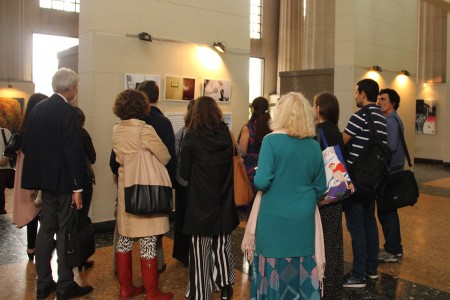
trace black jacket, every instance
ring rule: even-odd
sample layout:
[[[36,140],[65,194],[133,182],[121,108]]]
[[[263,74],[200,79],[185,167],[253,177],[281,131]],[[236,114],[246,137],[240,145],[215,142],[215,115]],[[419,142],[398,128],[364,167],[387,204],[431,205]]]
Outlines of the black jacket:
[[[180,174],[182,178],[189,180],[188,193],[188,199],[183,232],[187,234],[206,235],[225,233],[229,233],[237,227],[238,223],[238,219],[236,209],[234,202],[233,183],[233,167],[232,158],[233,154],[231,138],[229,130],[224,123],[218,133],[208,132],[200,136],[197,136],[187,131],[183,140],[183,146],[181,152]]]
[[[42,101],[36,105],[32,111],[22,138],[22,150],[25,155],[22,174],[22,188],[33,190],[39,189],[46,190],[57,193],[71,193],[75,190],[82,189],[84,180],[84,160],[81,149],[80,129],[79,128],[76,110],[59,95],[55,94],[49,98]]]
[[[342,131],[341,133],[336,125],[329,121],[325,121],[317,125],[317,132],[318,136],[320,134],[319,129],[321,129],[325,137],[328,146],[332,146],[339,145],[341,150],[341,153],[344,154],[344,147]],[[325,148],[322,138],[321,137],[319,138],[320,142],[322,152]]]

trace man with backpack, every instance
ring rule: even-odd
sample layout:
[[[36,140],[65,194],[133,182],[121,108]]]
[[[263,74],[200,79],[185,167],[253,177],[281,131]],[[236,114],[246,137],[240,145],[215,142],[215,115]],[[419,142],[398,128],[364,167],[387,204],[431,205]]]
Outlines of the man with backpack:
[[[347,228],[351,236],[353,257],[353,266],[351,271],[344,276],[343,287],[362,288],[366,286],[365,275],[372,279],[377,279],[377,263],[379,242],[377,225],[375,217],[375,198],[388,171],[389,153],[386,143],[387,135],[386,120],[376,103],[379,92],[379,86],[377,82],[371,79],[363,79],[357,83],[355,94],[355,103],[360,109],[351,116],[343,134],[344,143],[347,148],[345,159],[352,180],[356,187],[356,192],[342,204],[345,213]]]

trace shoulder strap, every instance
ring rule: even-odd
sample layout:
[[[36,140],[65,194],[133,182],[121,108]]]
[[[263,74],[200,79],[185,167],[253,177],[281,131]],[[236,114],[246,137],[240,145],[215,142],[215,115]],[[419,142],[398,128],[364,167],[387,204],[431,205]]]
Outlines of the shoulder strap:
[[[328,148],[328,145],[322,129],[319,128],[320,135],[321,137],[322,142],[323,140],[324,149]],[[320,145],[320,142],[319,143]]]
[[[233,156],[237,156],[238,154],[237,152],[235,140],[233,135],[231,131],[229,131],[230,133],[230,135],[232,142]]]
[[[7,146],[7,142],[5,133],[3,128],[1,129],[4,143],[5,148]]]
[[[412,166],[411,160],[409,154],[405,140],[403,133],[401,129],[400,123],[396,117],[394,116],[393,118],[395,119],[398,125],[400,138],[405,152],[405,155],[407,159],[409,167],[411,168]]]
[[[371,114],[370,109],[363,107],[362,110],[364,111],[366,118],[365,118],[369,126],[370,135],[369,140],[372,140],[380,142],[380,141],[377,134],[376,128],[374,124],[373,118]]]

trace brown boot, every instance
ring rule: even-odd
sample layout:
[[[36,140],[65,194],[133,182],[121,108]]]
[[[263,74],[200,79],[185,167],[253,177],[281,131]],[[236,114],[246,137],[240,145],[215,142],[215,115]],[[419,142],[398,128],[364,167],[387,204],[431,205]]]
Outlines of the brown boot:
[[[156,257],[151,259],[145,259],[141,258],[141,270],[144,287],[146,291],[146,300],[169,300],[173,298],[173,293],[169,292],[165,293],[160,292],[158,286],[157,260]]]
[[[116,252],[116,256],[117,274],[120,286],[120,293],[119,295],[121,299],[125,299],[136,296],[144,292],[144,287],[137,287],[133,285],[132,280],[132,256],[131,251],[124,253]]]

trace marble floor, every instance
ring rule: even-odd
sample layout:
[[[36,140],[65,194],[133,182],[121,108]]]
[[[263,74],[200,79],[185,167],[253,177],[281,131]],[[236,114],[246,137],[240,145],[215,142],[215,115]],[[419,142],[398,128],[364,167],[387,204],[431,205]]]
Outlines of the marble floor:
[[[380,264],[378,270],[379,280],[369,280],[366,289],[344,289],[344,299],[450,299],[450,236],[447,231],[450,226],[450,169],[438,165],[417,163],[415,169],[416,177],[420,185],[421,194],[417,206],[399,209],[404,255],[397,263]],[[19,229],[11,224],[12,214],[0,215],[0,299],[35,299],[35,270],[33,262],[29,262],[26,253],[26,229]],[[93,258],[95,264],[93,268],[80,272],[74,268],[76,281],[81,284],[91,284],[95,290],[83,299],[118,299],[119,286],[112,270],[112,232],[96,234],[97,248]],[[160,288],[165,291],[171,290],[175,295],[174,299],[184,299],[183,293],[187,280],[187,269],[171,257],[173,243],[171,230],[163,239],[167,268],[160,276]],[[244,220],[233,234],[233,250],[237,275],[237,281],[234,287],[234,299],[249,299],[249,274],[249,265],[243,261],[240,251],[240,245],[245,226]],[[344,225],[345,270],[349,271],[352,258],[350,237]],[[133,247],[133,267],[134,281],[137,285],[141,282],[138,244]],[[11,191],[7,190],[7,212],[12,213]],[[216,293],[212,299],[220,299],[220,295]],[[52,293],[48,299],[55,299],[56,295]],[[52,262],[56,266],[56,254]],[[384,243],[381,235],[380,246]],[[144,299],[143,295],[134,299]]]

